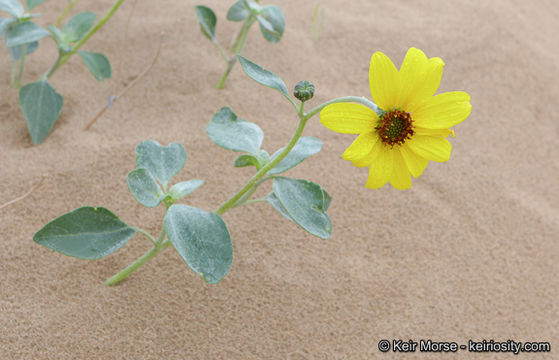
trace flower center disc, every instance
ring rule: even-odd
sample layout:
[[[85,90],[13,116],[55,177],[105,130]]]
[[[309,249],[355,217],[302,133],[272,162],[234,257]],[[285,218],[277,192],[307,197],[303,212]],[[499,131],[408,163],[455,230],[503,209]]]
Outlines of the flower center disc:
[[[383,142],[388,145],[393,146],[396,144],[401,145],[415,133],[412,127],[412,122],[411,115],[404,111],[395,109],[391,111],[384,113],[380,120],[376,129]]]

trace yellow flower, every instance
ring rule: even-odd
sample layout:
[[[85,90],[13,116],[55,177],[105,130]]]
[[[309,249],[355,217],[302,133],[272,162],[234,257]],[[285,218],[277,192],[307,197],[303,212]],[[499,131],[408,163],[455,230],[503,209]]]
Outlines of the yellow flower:
[[[449,134],[455,135],[450,128],[466,119],[471,112],[470,95],[461,91],[442,93],[434,96],[441,80],[444,63],[440,58],[428,58],[421,50],[410,47],[399,71],[395,67],[391,60],[382,52],[375,52],[371,58],[369,75],[372,98],[381,110],[380,115],[367,106],[354,103],[337,103],[326,106],[320,113],[320,122],[329,129],[343,134],[360,134],[343,154],[341,158],[351,161],[358,167],[370,167],[366,188],[378,189],[388,182],[397,189],[407,189],[411,187],[410,171],[415,178],[422,174],[429,161],[445,162],[450,158],[451,145],[446,138]]]

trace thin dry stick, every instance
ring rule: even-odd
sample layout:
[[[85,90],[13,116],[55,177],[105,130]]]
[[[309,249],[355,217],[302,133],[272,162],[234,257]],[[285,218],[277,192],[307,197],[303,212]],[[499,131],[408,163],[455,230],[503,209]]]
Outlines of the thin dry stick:
[[[26,193],[23,195],[4,204],[0,205],[0,209],[2,209],[17,202],[26,198],[38,188],[39,188],[45,179],[47,175],[43,175],[38,183]]]
[[[119,59],[115,83],[114,93],[117,93],[121,85],[121,76],[122,72],[121,72],[123,57],[124,52],[128,37],[129,26],[135,10],[138,0],[136,0],[133,4],[126,24],[124,37],[121,43],[120,50]]]
[[[109,99],[109,104],[101,109],[97,114],[87,125],[84,129],[86,131],[96,122],[98,118],[102,116],[107,109],[112,108],[118,99],[122,97],[141,80],[149,73],[155,64],[156,64],[160,54],[164,38],[164,34],[162,32],[160,39],[158,48],[155,56],[151,64],[140,74],[131,82],[119,93],[115,96],[111,96]]]

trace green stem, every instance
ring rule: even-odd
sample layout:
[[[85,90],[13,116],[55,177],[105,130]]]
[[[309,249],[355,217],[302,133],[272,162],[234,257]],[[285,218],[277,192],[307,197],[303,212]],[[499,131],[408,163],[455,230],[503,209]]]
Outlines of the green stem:
[[[155,245],[157,245],[157,241],[155,240],[153,236],[146,231],[140,228],[135,228],[136,231],[141,233],[150,239],[151,242]]]
[[[240,32],[237,37],[232,49],[232,58],[227,61],[228,65],[220,81],[217,86],[217,89],[222,89],[225,83],[237,60],[236,56],[240,54],[246,42],[249,30],[252,25],[257,19],[253,16],[252,16],[244,22]]]
[[[375,103],[363,97],[348,96],[346,97],[342,97],[328,101],[310,110],[308,113],[304,114],[304,119],[307,120],[311,118],[318,113],[325,107],[331,104],[338,103],[347,102],[358,103],[368,107],[374,111],[381,116],[382,111]]]
[[[155,256],[160,252],[169,246],[170,244],[169,242],[165,242],[159,246],[155,246],[141,257],[139,258],[133,263],[115,275],[110,278],[106,280],[105,284],[108,286],[116,285],[123,280],[129,275]]]
[[[12,66],[10,82],[10,86],[15,86],[15,81],[16,75],[17,63],[16,61],[12,61]]]
[[[64,19],[72,9],[79,1],[80,0],[70,0],[69,3],[65,9],[56,22],[56,27],[60,27],[61,24]]]
[[[261,202],[265,202],[268,200],[265,198],[257,198],[259,199],[254,199],[248,200],[242,203],[235,206],[236,207],[241,206],[248,205]]]
[[[246,183],[244,187],[240,190],[215,211],[218,215],[221,215],[238,203],[238,200],[246,193],[261,179],[266,175],[268,171],[275,167],[293,148],[301,136],[308,119],[301,117],[297,130],[285,148],[271,161],[263,167]]]
[[[15,86],[16,88],[20,88],[22,79],[25,61],[26,55],[26,45],[24,44],[25,45],[21,45],[21,54],[20,65],[18,75],[16,79]]]
[[[139,258],[133,263],[115,275],[105,281],[106,286],[112,286],[117,284],[123,280],[129,275],[170,245],[170,241],[165,241],[166,232],[164,226],[160,233],[159,237],[157,241],[153,241],[153,237],[140,229],[136,229],[145,235],[147,234],[151,239],[154,243],[154,246],[147,252],[143,256]]]
[[[212,42],[216,47],[219,51],[224,60],[225,60],[228,64],[229,60],[226,55],[224,50],[217,40],[218,39],[213,39]]]
[[[88,32],[78,43],[74,45],[71,51],[61,56],[55,64],[47,74],[46,73],[46,78],[50,78],[58,69],[68,61],[70,57],[77,53],[80,48],[98,31],[102,28],[105,24],[114,14],[122,4],[125,0],[118,0],[99,22],[91,29]]]

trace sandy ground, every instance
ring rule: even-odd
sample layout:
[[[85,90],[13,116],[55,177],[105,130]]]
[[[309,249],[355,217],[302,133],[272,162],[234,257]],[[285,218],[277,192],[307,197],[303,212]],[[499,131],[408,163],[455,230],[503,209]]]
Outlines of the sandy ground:
[[[49,174],[43,185],[27,199],[0,210],[0,359],[343,359],[404,358],[399,354],[381,354],[376,346],[380,339],[432,339],[462,343],[484,339],[551,342],[552,354],[520,355],[532,359],[555,359],[559,345],[558,276],[558,158],[559,49],[557,41],[559,5],[556,1],[457,1],[331,0],[321,2],[327,13],[323,37],[315,44],[308,33],[315,2],[282,1],[287,27],[283,40],[275,46],[263,41],[256,26],[251,32],[244,55],[280,75],[291,88],[298,80],[311,79],[318,90],[312,105],[341,95],[368,95],[368,65],[372,52],[382,50],[399,65],[410,45],[421,48],[430,56],[440,56],[447,63],[440,91],[465,90],[471,94],[473,110],[469,119],[456,127],[451,162],[431,164],[409,191],[365,189],[367,169],[357,169],[339,157],[354,137],[329,132],[315,118],[304,133],[324,140],[324,151],[289,175],[318,182],[335,197],[329,212],[334,224],[333,238],[325,241],[308,235],[261,203],[225,214],[233,238],[235,258],[230,274],[217,286],[208,285],[186,267],[177,254],[169,249],[117,287],[107,288],[102,282],[146,251],[150,243],[139,235],[113,256],[91,263],[53,253],[31,241],[33,234],[52,218],[84,205],[106,206],[127,222],[157,233],[163,211],[143,208],[129,195],[124,177],[134,166],[134,149],[143,139],[183,143],[190,157],[177,180],[201,178],[207,183],[187,201],[208,211],[216,208],[250,178],[251,170],[230,167],[235,155],[212,144],[205,134],[205,126],[220,106],[229,105],[242,117],[259,124],[266,133],[264,145],[271,153],[287,142],[296,125],[296,117],[288,103],[272,90],[261,87],[235,68],[223,92],[214,88],[225,67],[215,48],[199,32],[191,0],[140,1],[130,27],[130,40],[125,49],[123,79],[128,82],[150,62],[162,31],[167,34],[161,58],[151,74],[85,133],[82,129],[112,91],[113,83],[98,84],[76,57],[51,80],[66,101],[62,115],[46,143],[32,147],[19,110],[0,118],[0,204],[19,196],[36,183],[42,174]],[[116,67],[124,26],[133,2],[128,0],[108,25],[85,46],[87,50],[105,52]],[[46,40],[39,52],[29,58],[25,82],[34,81],[55,59],[55,47]],[[0,56],[0,111],[17,102],[16,92],[9,87],[9,55],[4,47]],[[226,46],[238,25],[224,20],[231,1],[205,0],[218,13],[218,36]],[[67,1],[52,0],[41,6],[41,24],[53,23]],[[455,355],[410,353],[405,359],[472,358],[472,354],[462,351]],[[81,2],[77,10],[106,11],[111,1]],[[481,354],[479,359],[505,359],[513,355]]]

